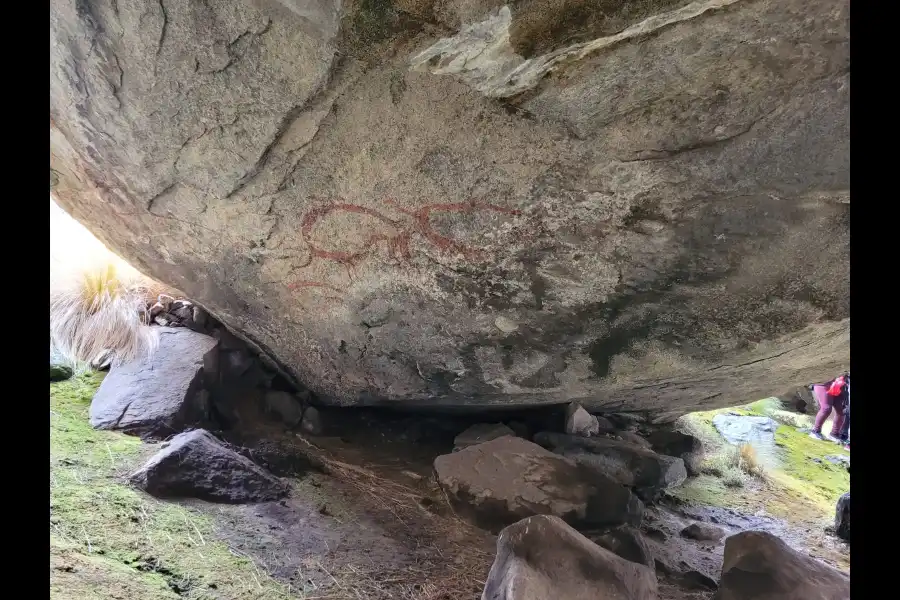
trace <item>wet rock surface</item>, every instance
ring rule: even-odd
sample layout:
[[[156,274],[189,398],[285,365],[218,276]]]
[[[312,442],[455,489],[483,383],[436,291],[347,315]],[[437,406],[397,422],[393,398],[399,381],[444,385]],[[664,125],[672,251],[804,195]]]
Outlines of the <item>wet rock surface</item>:
[[[595,474],[570,460],[520,438],[507,436],[469,447],[454,453],[437,457],[433,463],[438,482],[462,514],[480,526],[495,531],[517,520],[536,514],[555,515],[576,526],[635,524],[640,522],[643,505],[630,491],[610,478]]]
[[[196,498],[209,501],[231,503],[262,502],[276,500],[288,494],[288,486],[247,458],[231,450],[206,430],[198,429],[179,434],[163,444],[163,448],[129,478],[134,484],[154,496],[166,498]]]
[[[541,515],[524,519],[504,529],[498,537],[496,558],[487,579],[482,597],[494,600],[546,600],[550,598],[562,598],[574,600],[594,600],[598,598],[620,598],[624,600],[654,600],[657,596],[657,580],[652,570],[642,565],[624,559],[596,545],[557,517]]]
[[[164,437],[182,431],[186,426],[198,424],[206,418],[208,410],[202,399],[204,361],[216,351],[216,340],[208,336],[185,329],[159,328],[159,346],[153,355],[114,366],[103,381],[90,405],[90,424],[97,429],[113,429],[148,437]]]
[[[59,204],[129,262],[197,302],[167,311],[185,323],[200,323],[198,305],[248,339],[329,404],[482,407],[579,401],[588,411],[631,410],[669,419],[692,410],[728,405],[829,376],[849,357],[849,9],[846,2],[703,0],[645,6],[642,12],[586,18],[598,28],[522,6],[451,1],[415,20],[397,5],[316,1],[300,12],[269,0],[119,10],[116,2],[61,0],[50,11],[50,160],[52,191]]]

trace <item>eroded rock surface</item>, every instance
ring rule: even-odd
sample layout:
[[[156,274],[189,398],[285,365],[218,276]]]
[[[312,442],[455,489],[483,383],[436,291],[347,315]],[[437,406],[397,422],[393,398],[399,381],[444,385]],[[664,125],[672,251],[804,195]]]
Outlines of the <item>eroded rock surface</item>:
[[[432,405],[536,404],[576,400],[593,412],[638,410],[664,420],[695,409],[730,405],[823,378],[846,366],[849,356],[849,5],[843,0],[706,0],[592,5],[576,20],[568,3],[413,2],[341,3],[331,0],[211,0],[201,3],[58,0],[50,9],[50,160],[52,193],[66,210],[137,268],[179,289],[278,362],[326,403]]]
[[[626,560],[592,542],[557,517],[542,515],[524,519],[504,529],[497,539],[497,554],[487,579],[482,597],[486,600],[545,600],[552,598],[571,600],[595,600],[599,598],[615,598],[625,600],[655,600],[657,596],[657,581],[654,572],[646,566]]]
[[[521,438],[506,436],[472,446],[453,453],[437,457],[434,464],[437,480],[459,512],[481,527],[495,531],[520,519],[537,514],[555,515],[576,526],[598,526],[640,523],[643,505],[630,491],[611,478],[593,473],[572,461]]]

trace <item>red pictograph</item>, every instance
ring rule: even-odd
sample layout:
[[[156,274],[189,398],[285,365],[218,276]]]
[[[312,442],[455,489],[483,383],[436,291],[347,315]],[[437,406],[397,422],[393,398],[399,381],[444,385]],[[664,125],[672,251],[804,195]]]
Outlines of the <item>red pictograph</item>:
[[[336,262],[349,269],[355,266],[366,257],[371,256],[383,242],[389,258],[405,261],[410,258],[410,243],[416,234],[440,252],[458,254],[469,260],[483,259],[487,253],[482,249],[473,247],[435,230],[431,220],[432,213],[449,213],[468,214],[485,211],[512,216],[521,215],[520,211],[482,202],[428,204],[414,210],[406,209],[391,199],[386,199],[383,203],[407,218],[393,219],[374,209],[342,201],[328,201],[308,210],[301,222],[301,232],[309,253],[309,260],[303,267],[307,266],[317,259]],[[325,248],[315,238],[316,225],[341,212],[369,216],[384,226],[368,234],[362,244],[355,250],[336,250]],[[344,293],[339,288],[319,281],[300,281],[288,285],[290,289],[318,288],[339,294]],[[336,299],[328,293],[329,298]]]

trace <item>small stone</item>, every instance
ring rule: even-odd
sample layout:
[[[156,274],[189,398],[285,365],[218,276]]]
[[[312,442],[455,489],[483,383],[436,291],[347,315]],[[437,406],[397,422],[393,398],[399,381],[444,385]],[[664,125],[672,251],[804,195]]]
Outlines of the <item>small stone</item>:
[[[272,390],[265,393],[264,398],[264,403],[268,413],[276,416],[289,427],[295,427],[304,417],[304,408],[301,402],[294,396],[288,392]]]
[[[690,539],[701,541],[716,542],[720,541],[725,537],[726,533],[722,528],[714,525],[699,522],[689,525],[680,531],[681,536]]]
[[[73,369],[67,365],[55,364],[49,364],[50,374],[50,381],[54,382],[66,380],[72,377],[74,373]]]
[[[588,437],[599,434],[600,430],[599,424],[597,418],[589,413],[578,403],[573,402],[568,405],[566,412],[565,433],[584,437]]]
[[[200,306],[194,305],[192,309],[192,320],[196,327],[201,328],[205,328],[207,324],[208,315],[206,311]]]
[[[164,311],[168,311],[169,308],[175,300],[173,297],[165,294],[160,294],[158,297],[158,303],[163,306]]]
[[[840,538],[846,541],[850,541],[850,491],[841,496],[837,503],[835,516],[834,527],[835,534]]]
[[[301,430],[306,433],[315,436],[322,435],[323,427],[321,416],[319,411],[315,407],[309,406],[304,411],[301,424]]]
[[[495,319],[494,323],[496,327],[505,333],[511,333],[516,331],[519,327],[517,323],[503,316],[500,316]]]

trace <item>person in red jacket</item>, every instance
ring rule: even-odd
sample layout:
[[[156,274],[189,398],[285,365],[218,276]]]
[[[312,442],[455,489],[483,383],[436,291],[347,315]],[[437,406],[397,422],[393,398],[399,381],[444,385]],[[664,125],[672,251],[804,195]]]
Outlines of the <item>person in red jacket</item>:
[[[818,439],[824,439],[821,431],[824,424],[833,411],[834,415],[830,438],[835,441],[840,439],[845,416],[844,409],[849,397],[849,371],[834,379],[825,383],[812,385],[812,392],[818,403],[819,408],[810,437]]]

